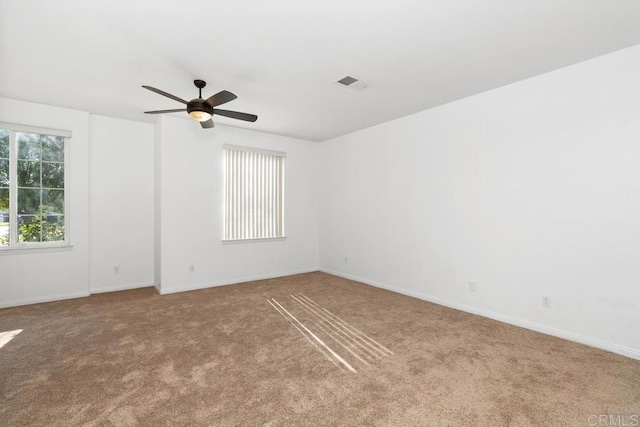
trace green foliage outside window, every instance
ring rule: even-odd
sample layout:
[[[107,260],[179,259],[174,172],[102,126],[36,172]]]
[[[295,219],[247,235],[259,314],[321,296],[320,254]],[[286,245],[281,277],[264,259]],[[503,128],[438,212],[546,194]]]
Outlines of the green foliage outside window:
[[[65,241],[64,217],[65,211],[64,170],[64,137],[22,132],[15,132],[16,144],[16,175],[11,179],[9,169],[10,131],[0,128],[0,246],[10,245],[9,227],[10,192],[16,195],[16,216],[10,221],[17,221],[17,242],[34,242]]]
[[[46,213],[49,209],[43,206],[40,210],[40,213],[36,215],[28,222],[24,222],[19,225],[19,236],[21,242],[58,241],[64,240],[64,224],[63,217],[59,216],[47,216]]]
[[[9,131],[4,129],[0,129],[0,246],[4,246],[8,245],[8,234],[9,194]]]

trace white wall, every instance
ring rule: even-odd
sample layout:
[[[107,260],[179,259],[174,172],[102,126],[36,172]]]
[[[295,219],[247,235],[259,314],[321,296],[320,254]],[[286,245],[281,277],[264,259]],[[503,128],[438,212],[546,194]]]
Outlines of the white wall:
[[[68,192],[64,195],[70,199],[69,220],[69,230],[72,248],[68,250],[47,252],[16,253],[0,252],[0,307],[24,304],[89,295],[89,114],[85,112],[7,99],[0,98],[0,121],[19,124],[71,131],[70,148],[70,161],[65,165],[69,171]]]
[[[161,238],[159,245],[161,272],[156,271],[157,286],[165,293],[318,270],[318,216],[317,161],[318,145],[307,141],[245,130],[216,124],[215,129],[203,130],[194,120],[164,116],[160,120],[156,149],[158,153],[156,169],[160,174],[156,179],[160,200],[161,224],[155,234]],[[286,152],[285,181],[285,226],[286,240],[252,243],[222,244],[223,206],[223,144],[247,146]],[[195,272],[189,273],[189,265],[195,265]]]
[[[90,201],[91,221],[90,231],[91,265],[91,293],[133,288],[153,285],[154,265],[153,250],[154,198],[153,181],[154,149],[153,142],[154,126],[150,124],[92,115],[90,119]],[[114,273],[114,266],[119,266],[119,274]]]
[[[640,46],[635,47],[322,143],[323,168],[320,207],[320,268],[376,285],[640,358],[640,267]],[[541,307],[542,295],[551,296],[551,308]],[[468,291],[468,281],[477,282],[477,292]]]
[[[207,133],[189,119],[163,118],[155,126],[49,106],[0,98],[0,121],[12,122],[72,131],[69,182],[71,250],[31,253],[1,253],[0,258],[0,306],[12,306],[88,295],[92,293],[154,285],[164,293],[316,270],[318,266],[318,238],[317,143],[221,126]],[[222,206],[222,145],[226,143],[287,151],[286,181],[286,241],[221,245]],[[195,273],[189,273],[188,265],[196,265]],[[114,265],[119,267],[119,274],[114,274]]]
[[[154,264],[154,284],[159,292],[161,291],[162,255],[162,236],[161,232],[162,218],[161,212],[162,204],[161,184],[162,180],[161,168],[162,164],[162,131],[162,123],[160,118],[154,123],[154,137],[153,141],[154,149],[154,172],[153,176],[154,190],[153,196],[154,204],[153,248]]]

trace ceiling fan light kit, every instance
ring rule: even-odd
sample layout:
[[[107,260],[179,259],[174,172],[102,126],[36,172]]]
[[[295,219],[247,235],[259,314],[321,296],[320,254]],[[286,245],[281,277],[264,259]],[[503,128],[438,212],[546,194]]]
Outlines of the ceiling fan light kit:
[[[201,111],[197,110],[193,109],[195,110],[189,111],[189,113],[190,117],[197,121],[201,122],[206,121],[212,118],[212,113],[210,113],[206,111]]]
[[[257,121],[257,116],[252,114],[226,110],[216,109],[215,107],[236,99],[236,95],[225,90],[221,91],[205,100],[202,97],[202,88],[206,87],[206,82],[202,80],[194,80],[194,84],[199,90],[199,97],[188,101],[158,89],[144,85],[142,87],[149,90],[187,105],[185,109],[157,110],[144,112],[147,114],[160,114],[186,111],[190,117],[199,122],[203,128],[213,128],[214,124],[212,119],[213,115],[218,115],[251,122]]]

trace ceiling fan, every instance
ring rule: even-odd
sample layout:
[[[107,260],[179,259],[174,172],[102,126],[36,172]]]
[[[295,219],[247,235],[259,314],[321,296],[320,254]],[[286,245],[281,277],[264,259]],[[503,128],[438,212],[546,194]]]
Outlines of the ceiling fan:
[[[149,90],[187,105],[186,108],[164,110],[146,111],[145,114],[157,114],[179,112],[186,111],[192,119],[200,122],[202,128],[210,128],[214,127],[214,123],[212,119],[212,115],[218,115],[246,121],[254,122],[259,118],[255,115],[246,113],[213,108],[238,98],[235,94],[224,90],[210,97],[206,100],[202,98],[202,88],[206,87],[206,82],[202,80],[194,80],[194,84],[199,90],[199,97],[188,101],[153,87],[143,85],[142,87]]]

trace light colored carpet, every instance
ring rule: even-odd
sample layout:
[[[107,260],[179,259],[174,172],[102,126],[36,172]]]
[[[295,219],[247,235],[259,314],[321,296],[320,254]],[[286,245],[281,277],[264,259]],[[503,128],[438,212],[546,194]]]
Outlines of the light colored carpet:
[[[159,297],[152,288],[91,296],[87,298],[0,310],[0,332],[23,330],[0,349],[0,425],[22,426],[129,425],[160,426],[214,425],[218,426],[351,425],[413,426],[418,425],[572,425],[589,426],[593,415],[631,415],[640,413],[640,361],[634,360],[321,273],[313,273]],[[331,354],[331,350],[354,369],[350,369]]]

